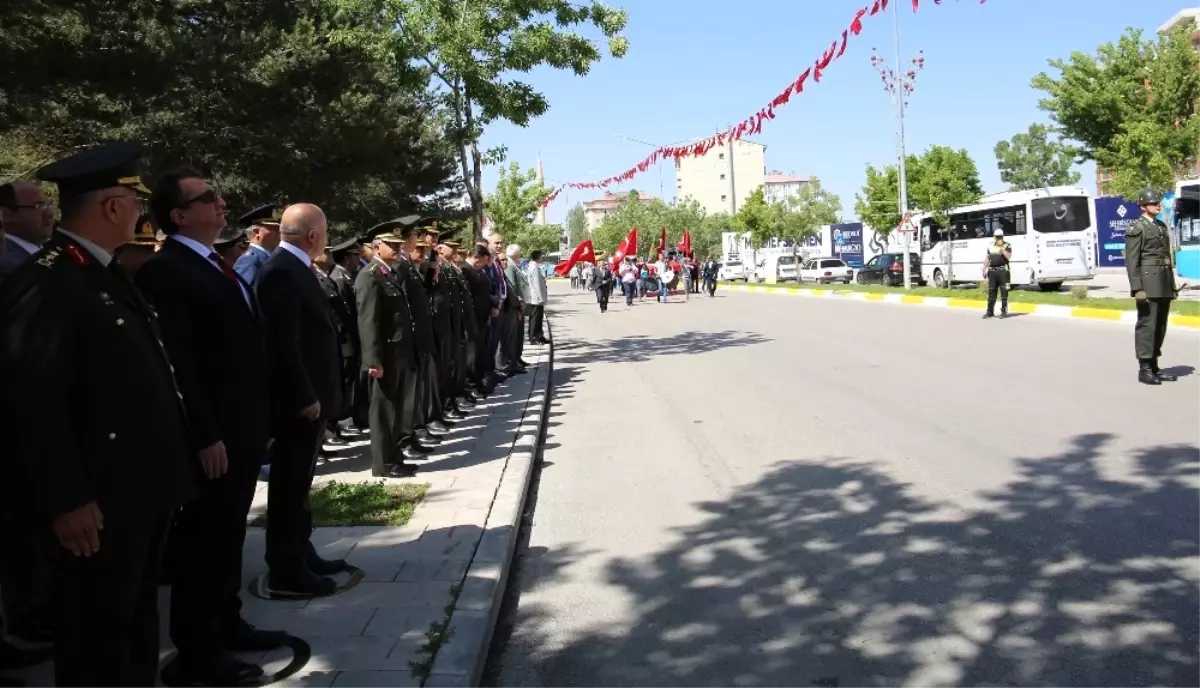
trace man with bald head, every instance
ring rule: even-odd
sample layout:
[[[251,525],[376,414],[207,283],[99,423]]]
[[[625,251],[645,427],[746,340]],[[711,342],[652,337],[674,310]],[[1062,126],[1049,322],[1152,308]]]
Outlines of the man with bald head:
[[[47,199],[41,188],[31,182],[15,181],[0,186],[0,226],[4,227],[3,248],[0,252],[0,283],[13,272],[25,259],[37,252],[50,237],[54,227],[54,207]]]
[[[345,569],[345,561],[320,559],[311,544],[312,519],[308,501],[317,455],[328,418],[342,406],[341,357],[332,308],[312,269],[312,261],[326,251],[327,221],[319,206],[298,203],[287,208],[280,219],[280,244],[258,273],[255,289],[263,315],[266,347],[272,387],[275,441],[271,449],[271,473],[269,486],[266,549],[270,589],[294,596],[321,596],[333,593],[337,585],[329,576]]]

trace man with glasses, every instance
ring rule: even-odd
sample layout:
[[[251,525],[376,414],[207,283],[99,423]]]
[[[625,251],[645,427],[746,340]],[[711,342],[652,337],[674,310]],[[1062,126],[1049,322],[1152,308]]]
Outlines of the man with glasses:
[[[113,251],[132,239],[146,189],[138,173],[144,147],[135,142],[114,142],[83,151],[38,170],[38,179],[58,184],[62,225],[32,258],[20,266],[0,292],[0,321],[7,326],[0,334],[0,395],[16,435],[9,470],[18,471],[13,481],[35,501],[37,518],[56,536],[50,548],[52,596],[56,603],[54,638],[56,684],[66,686],[154,686],[159,658],[157,589],[162,551],[174,509],[195,495],[194,462],[185,413],[154,312],[113,262]]]
[[[0,284],[26,259],[37,252],[50,237],[54,227],[54,208],[37,185],[27,182],[15,181],[0,186],[0,223],[4,228],[4,250],[0,254]]]
[[[173,526],[169,563],[172,582],[170,636],[179,652],[172,664],[172,682],[206,685],[240,685],[263,676],[262,668],[235,658],[233,651],[265,652],[287,643],[286,634],[257,630],[241,618],[240,582],[247,515],[255,492],[259,468],[272,434],[267,366],[258,306],[250,287],[214,249],[214,243],[226,226],[226,203],[198,171],[182,167],[159,175],[151,201],[153,214],[168,240],[137,274],[137,284],[158,313],[165,345],[172,361],[188,417],[197,471],[202,474],[199,498],[183,506]],[[237,385],[229,385],[223,374],[233,356],[242,364]]]
[[[234,270],[251,286],[255,285],[258,272],[278,246],[280,242],[279,219],[275,205],[263,205],[241,216],[238,221],[239,225],[245,228],[250,244],[249,250],[234,264]]]

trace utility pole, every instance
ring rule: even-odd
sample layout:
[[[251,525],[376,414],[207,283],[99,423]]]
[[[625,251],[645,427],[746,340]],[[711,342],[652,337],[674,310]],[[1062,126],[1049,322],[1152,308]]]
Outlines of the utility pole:
[[[908,205],[906,171],[906,153],[904,120],[907,94],[904,88],[892,88],[894,97],[898,122],[898,145],[899,155],[898,168],[899,212],[902,222],[908,211]],[[905,290],[911,289],[911,267],[910,250],[911,232],[904,231],[903,236],[903,281]],[[896,72],[898,76],[903,74],[901,60],[899,21],[900,2],[893,2],[893,14]]]

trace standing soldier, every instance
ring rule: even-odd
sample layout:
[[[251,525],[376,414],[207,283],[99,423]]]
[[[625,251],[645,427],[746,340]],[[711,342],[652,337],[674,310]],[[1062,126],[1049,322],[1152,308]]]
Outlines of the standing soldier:
[[[452,319],[454,350],[452,384],[453,389],[452,402],[452,410],[459,416],[465,415],[462,405],[471,405],[467,387],[468,381],[468,351],[472,345],[473,339],[470,332],[473,322],[470,288],[458,264],[458,243],[450,238],[454,232],[443,233],[439,251],[444,261],[444,270],[449,275],[452,295]]]
[[[250,241],[249,249],[234,265],[234,270],[248,283],[254,286],[258,271],[263,266],[280,243],[280,221],[275,205],[263,205],[241,216],[238,222],[240,226],[245,228],[245,232]]]
[[[343,401],[343,408],[331,410],[329,418],[329,430],[337,439],[342,439],[340,422],[350,416],[354,381],[357,377],[359,349],[357,337],[357,325],[354,305],[346,300],[338,282],[330,274],[335,265],[331,250],[327,250],[313,262],[313,269],[323,290],[328,298],[335,322],[339,347],[342,355],[341,362]]]
[[[405,242],[396,264],[396,272],[402,284],[412,318],[417,367],[416,384],[406,389],[404,413],[411,415],[414,438],[420,442],[428,444],[437,444],[441,442],[440,436],[449,430],[434,413],[432,401],[436,392],[436,343],[430,299],[420,272],[420,266],[423,262],[425,243],[422,238],[424,233],[419,224],[420,218],[405,218],[400,220],[405,222],[404,233]]]
[[[154,255],[157,249],[157,233],[148,214],[139,217],[136,225],[133,240],[119,247],[114,253],[114,259],[129,280],[133,280],[136,274],[149,258]]]
[[[996,228],[993,233],[994,241],[988,248],[985,265],[983,271],[983,277],[987,280],[988,288],[987,309],[983,317],[985,319],[994,317],[994,309],[998,290],[1001,298],[1001,318],[1006,318],[1008,306],[1009,264],[1011,260],[1012,252],[1011,245],[1004,240],[1004,233],[1002,229]]]
[[[113,251],[131,240],[147,190],[137,172],[144,147],[133,142],[114,142],[81,152],[40,169],[38,179],[58,184],[62,228],[10,277],[0,298],[0,375],[5,382],[0,391],[16,435],[15,461],[20,485],[31,495],[43,524],[51,529],[57,542],[50,555],[56,615],[54,633],[55,679],[58,686],[155,686],[159,661],[158,584],[162,551],[173,511],[197,493],[193,473],[197,455],[191,448],[181,398],[161,338],[156,315],[113,261]]]
[[[421,455],[408,446],[400,447],[406,431],[402,410],[402,392],[408,380],[415,375],[415,353],[411,319],[402,289],[393,277],[388,263],[394,260],[400,240],[390,232],[398,227],[398,223],[388,222],[377,226],[372,232],[377,232],[371,261],[359,271],[354,283],[362,364],[368,375],[370,396],[369,417],[372,460],[372,474],[376,477],[407,477],[415,474],[416,468],[403,462],[405,458],[416,458]]]
[[[1177,295],[1174,279],[1174,269],[1170,231],[1164,223],[1155,217],[1161,212],[1161,195],[1150,189],[1144,189],[1138,196],[1143,215],[1132,223],[1126,231],[1124,252],[1131,293],[1136,300],[1135,350],[1139,365],[1138,381],[1144,384],[1157,385],[1164,381],[1176,381],[1176,376],[1164,373],[1158,364],[1169,318],[1171,302]]]
[[[428,246],[428,257],[423,267],[426,288],[430,296],[437,350],[435,357],[436,375],[436,394],[432,396],[433,415],[443,420],[454,420],[453,416],[460,416],[454,406],[455,391],[453,387],[453,366],[457,344],[454,339],[454,303],[451,282],[453,278],[448,267],[448,262],[442,256],[440,250],[440,235],[436,219],[426,217],[425,240]]]
[[[332,247],[331,251],[333,264],[328,274],[337,286],[343,300],[349,310],[349,332],[352,342],[353,356],[346,369],[345,394],[352,423],[360,429],[367,427],[366,411],[369,403],[361,374],[360,345],[357,323],[356,298],[354,286],[355,274],[359,268],[360,249],[359,240],[355,238]]]

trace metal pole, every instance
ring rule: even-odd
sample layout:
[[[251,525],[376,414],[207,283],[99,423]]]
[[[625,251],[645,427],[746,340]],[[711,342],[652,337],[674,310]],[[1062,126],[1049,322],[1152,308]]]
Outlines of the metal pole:
[[[898,164],[899,212],[901,219],[906,215],[908,208],[906,170],[906,156],[904,119],[905,109],[903,84],[899,82],[893,84],[893,91],[896,102],[896,111],[898,122],[899,160]],[[894,37],[897,79],[902,79],[904,72],[901,62],[899,20],[900,2],[893,2]],[[910,232],[903,232],[903,280],[905,290],[911,289],[910,244],[911,236]]]

